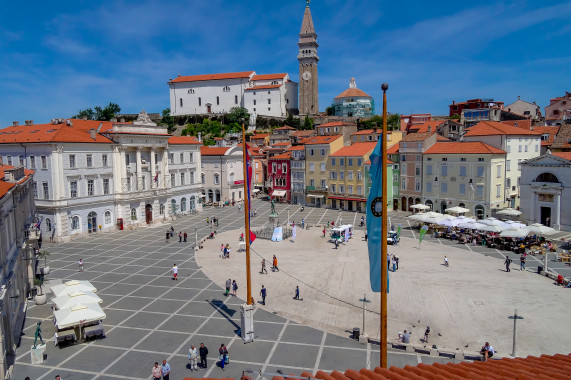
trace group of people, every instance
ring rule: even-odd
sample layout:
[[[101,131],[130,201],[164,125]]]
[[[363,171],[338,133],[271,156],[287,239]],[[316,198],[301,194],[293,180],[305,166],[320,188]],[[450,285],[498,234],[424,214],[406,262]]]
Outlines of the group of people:
[[[391,264],[392,266],[392,271],[395,272],[399,269],[399,256],[395,254],[391,255],[393,256],[387,255],[387,266],[390,271],[391,268]]]
[[[207,347],[202,343],[200,343],[200,347],[196,349],[195,345],[191,345],[188,356],[190,363],[190,371],[197,371],[201,369],[207,369],[208,367],[207,357],[209,352]],[[164,359],[161,366],[158,362],[155,362],[151,371],[152,379],[155,380],[169,380],[171,369],[166,359],[165,361]],[[222,344],[219,350],[220,366],[224,370],[226,364],[228,364],[228,351],[224,344]],[[200,365],[198,362],[200,359]]]
[[[227,296],[230,294],[230,290],[232,292],[232,296],[236,296],[237,295],[238,285],[236,281],[229,278],[226,282],[225,284],[226,290],[225,296]]]
[[[223,245],[225,244],[221,244],[220,251],[221,249],[221,257],[224,259],[229,259],[230,257],[231,249],[229,244]]]
[[[271,268],[273,272],[279,272],[278,263],[278,261],[276,255],[273,255],[272,268]],[[261,265],[261,270],[260,274],[266,274],[268,273],[266,269],[266,262],[264,258],[262,258]]]
[[[526,253],[522,253],[520,256],[520,271],[526,270],[525,269],[526,258],[527,254]],[[507,254],[504,263],[506,268],[506,272],[510,272],[511,271],[510,266],[512,262],[512,260]]]

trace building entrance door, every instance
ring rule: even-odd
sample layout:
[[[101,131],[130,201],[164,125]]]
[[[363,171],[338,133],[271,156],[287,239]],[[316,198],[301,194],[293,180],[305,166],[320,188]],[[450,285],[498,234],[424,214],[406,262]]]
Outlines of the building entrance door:
[[[90,212],[88,215],[88,220],[87,218],[88,224],[88,231],[89,233],[93,233],[97,232],[97,214],[94,212]]]
[[[145,213],[146,223],[149,224],[151,223],[153,218],[152,211],[152,205],[148,204],[145,207]]]
[[[550,227],[551,221],[551,207],[546,207],[542,206],[541,208],[540,206],[540,218],[541,218],[540,222],[544,225]]]

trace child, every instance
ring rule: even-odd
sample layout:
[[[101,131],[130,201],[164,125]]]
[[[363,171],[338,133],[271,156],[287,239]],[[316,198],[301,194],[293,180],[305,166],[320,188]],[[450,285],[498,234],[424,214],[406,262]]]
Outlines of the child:
[[[78,263],[80,273],[81,271],[82,273],[84,269],[83,264],[84,266],[83,262],[83,259],[80,259]]]
[[[172,269],[171,270],[173,276],[173,280],[177,280],[178,268],[176,264],[174,264]]]

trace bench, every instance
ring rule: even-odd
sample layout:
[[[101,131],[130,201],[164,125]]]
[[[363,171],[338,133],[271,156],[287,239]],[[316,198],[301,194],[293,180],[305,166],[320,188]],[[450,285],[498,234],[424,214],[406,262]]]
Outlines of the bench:
[[[54,342],[56,346],[61,343],[65,342],[69,343],[71,342],[75,342],[77,339],[77,337],[74,326],[66,329],[58,330],[54,335]]]

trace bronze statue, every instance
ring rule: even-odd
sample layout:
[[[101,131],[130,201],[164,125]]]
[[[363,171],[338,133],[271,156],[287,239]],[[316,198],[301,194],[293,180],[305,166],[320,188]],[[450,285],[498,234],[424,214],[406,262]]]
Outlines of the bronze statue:
[[[271,203],[271,214],[274,215],[276,214],[275,208],[275,204],[273,198],[270,203]]]
[[[35,333],[35,338],[34,342],[33,349],[36,349],[36,344],[38,337],[40,340],[42,345],[44,345],[45,344],[42,338],[41,333],[41,328],[40,326],[42,322],[40,321],[38,322],[37,323],[37,327]]]

